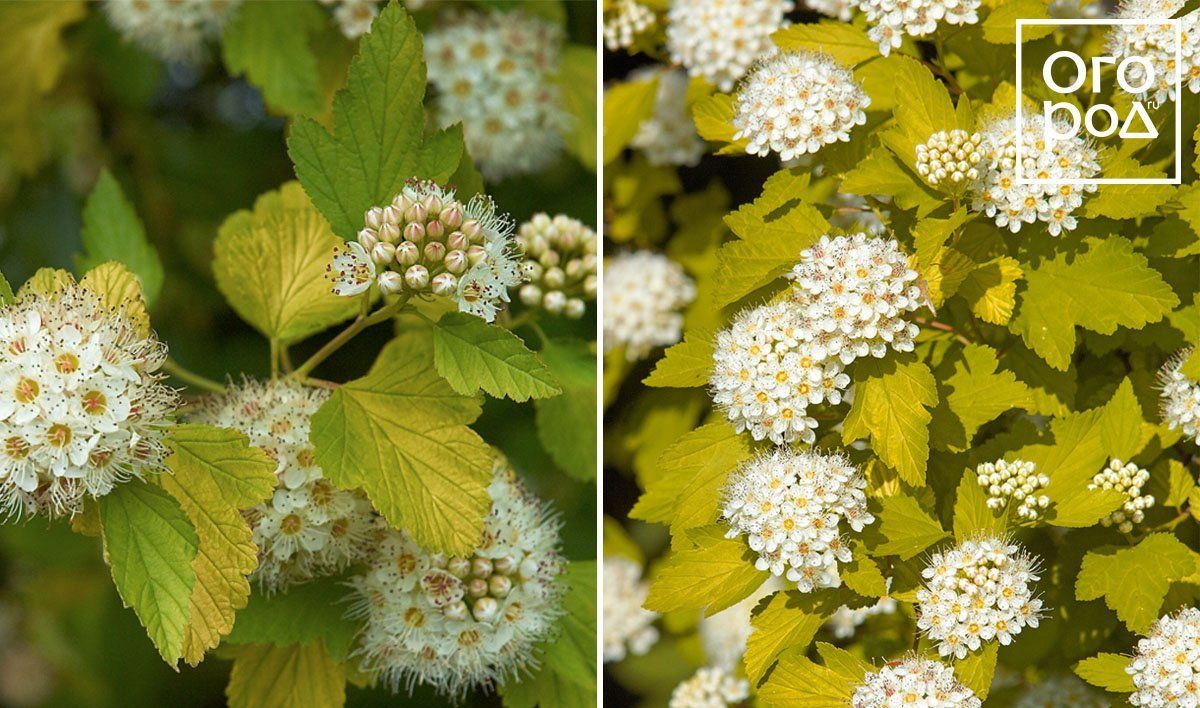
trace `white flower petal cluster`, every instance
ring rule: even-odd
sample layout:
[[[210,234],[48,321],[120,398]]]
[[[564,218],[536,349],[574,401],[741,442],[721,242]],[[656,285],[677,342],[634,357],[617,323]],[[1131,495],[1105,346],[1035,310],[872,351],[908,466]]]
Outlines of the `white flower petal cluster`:
[[[447,696],[460,696],[472,688],[494,689],[535,666],[535,646],[551,636],[563,611],[563,585],[559,579],[565,564],[558,552],[561,523],[548,506],[530,493],[502,459],[488,491],[493,501],[479,547],[469,556],[450,556],[421,549],[404,531],[390,531],[378,549],[368,571],[348,581],[353,589],[351,615],[364,620],[356,652],[363,671],[379,678],[393,690],[426,683]]]
[[[558,160],[563,144],[562,135],[569,122],[554,75],[566,36],[559,26],[519,11],[448,13],[441,25],[423,35],[429,83],[437,89],[434,105],[443,128],[461,121],[469,153],[486,179],[497,181],[513,175],[537,173]]]
[[[851,129],[866,122],[865,107],[870,104],[870,98],[855,80],[851,72],[826,53],[801,51],[778,53],[758,63],[742,83],[734,100],[733,126],[737,129],[734,139],[748,139],[747,152],[754,155],[765,156],[774,151],[782,160],[790,160],[806,154],[814,153],[829,144],[848,141]]]
[[[241,4],[243,0],[174,0],[170,2],[139,0],[104,0],[104,8],[110,22],[126,40],[164,60],[190,63],[202,61],[207,55],[206,42],[219,36],[221,28]]]
[[[792,0],[673,0],[668,15],[667,46],[672,62],[684,66],[691,76],[701,76],[724,92],[732,90],[734,85],[758,59],[776,50],[770,35],[787,24],[785,14],[795,8]]]
[[[634,81],[648,80],[657,76],[658,84],[653,114],[642,122],[630,143],[631,147],[640,150],[650,164],[656,166],[696,166],[706,151],[706,144],[698,135],[687,105],[688,76],[681,70],[663,71],[651,68],[633,72],[629,78]]]
[[[762,599],[782,589],[785,585],[777,578],[772,576],[757,589],[741,601],[710,616],[701,618],[698,631],[707,661],[710,666],[720,667],[732,672],[746,651],[748,640],[752,632],[751,618],[753,611]]]
[[[849,22],[853,17],[856,6],[856,0],[805,0],[804,5],[813,11],[825,16],[838,19],[844,22]]]
[[[1200,444],[1200,382],[1189,379],[1182,370],[1183,364],[1191,356],[1193,348],[1186,348],[1170,358],[1158,372],[1158,383],[1160,390],[1160,416],[1170,429],[1180,429],[1186,438]]]
[[[700,669],[690,678],[678,685],[673,691],[668,704],[669,708],[723,708],[741,703],[749,698],[749,682],[745,679],[736,678],[730,671],[719,667],[708,667]]]
[[[927,141],[916,148],[916,168],[918,173],[932,186],[952,195],[959,195],[980,176],[978,167],[983,158],[981,146],[983,137],[979,132],[971,133],[958,129],[948,131],[939,131],[931,135]]]
[[[384,294],[431,295],[453,298],[459,309],[490,322],[510,299],[508,289],[521,282],[519,250],[513,236],[513,224],[507,215],[498,214],[491,198],[479,194],[464,203],[456,198],[454,191],[428,181],[410,180],[405,188],[387,205],[366,210],[364,227],[355,241],[337,248],[327,271],[335,295],[357,297],[376,283]]]
[[[921,37],[934,33],[940,24],[953,25],[967,25],[977,23],[981,0],[855,0],[857,6],[864,14],[869,25],[868,37],[879,45],[881,53],[885,56],[901,46],[904,36]]]
[[[526,306],[542,308],[551,314],[577,319],[584,316],[586,301],[595,299],[597,288],[598,241],[595,232],[580,221],[562,214],[551,217],[544,213],[538,213],[529,221],[521,225],[517,231],[516,240],[524,255],[522,273],[527,282],[518,291],[521,300]]]
[[[1064,674],[1049,677],[1030,688],[1013,704],[1013,708],[1062,708],[1067,705],[1073,708],[1108,708],[1112,705],[1105,695],[1072,675]]]
[[[1128,697],[1131,705],[1152,708],[1184,707],[1193,708],[1200,705],[1200,609],[1187,607],[1174,614],[1160,618],[1145,637],[1139,640],[1132,660],[1125,671],[1132,676],[1136,690]]]
[[[628,654],[640,656],[649,651],[659,638],[659,632],[653,625],[659,614],[643,608],[649,589],[649,582],[642,579],[642,566],[633,560],[618,556],[605,556],[603,564],[603,626],[604,662],[622,661]]]
[[[635,0],[616,0],[612,9],[606,13],[603,29],[605,44],[608,50],[615,51],[632,46],[638,36],[654,27],[656,23],[655,14],[648,8]]]
[[[123,311],[106,306],[102,298],[87,287],[72,281],[46,294],[30,292],[0,309],[0,441],[0,514],[11,517],[41,514],[53,517],[78,513],[85,499],[105,496],[119,483],[164,469],[167,429],[178,402],[176,392],[160,382],[160,371],[168,352],[154,334]]]
[[[850,639],[855,633],[856,629],[860,626],[870,617],[882,614],[891,614],[897,609],[896,601],[890,597],[882,597],[874,605],[858,608],[840,607],[827,621],[826,626],[837,639]]]
[[[1106,12],[1104,3],[1096,0],[1052,0],[1047,5],[1047,13],[1050,17],[1058,19],[1079,19],[1092,20],[1105,17]],[[1064,25],[1059,28],[1068,42],[1076,46],[1082,46],[1088,39],[1092,28],[1085,25]]]
[[[696,292],[694,281],[684,273],[682,267],[663,255],[644,250],[616,255],[609,259],[603,268],[603,323],[605,352],[623,346],[628,361],[635,361],[646,357],[653,349],[677,343],[681,339],[683,322],[682,310],[694,300]]]
[[[1126,75],[1128,83],[1135,88],[1148,84],[1144,90],[1133,94],[1134,98],[1153,106],[1180,99],[1176,94],[1177,77],[1185,89],[1194,94],[1200,92],[1200,9],[1178,17],[1178,27],[1168,22],[1148,22],[1144,24],[1125,24],[1112,26],[1106,41],[1107,52],[1119,64],[1127,58],[1135,57],[1149,62],[1152,72],[1149,76],[1141,62],[1132,62],[1128,65]],[[1117,19],[1152,20],[1164,20],[1173,17],[1186,3],[1182,0],[1124,0],[1117,13]],[[1177,57],[1181,58],[1182,64],[1177,64]],[[1182,33],[1182,45],[1178,44]]]
[[[282,592],[292,585],[339,573],[351,564],[364,560],[380,538],[382,524],[367,498],[361,492],[338,489],[322,474],[309,439],[312,416],[329,397],[329,391],[286,380],[263,382],[247,380],[223,394],[209,398],[191,418],[196,422],[233,429],[246,434],[252,445],[265,451],[276,463],[277,488],[270,500],[245,512],[259,556],[259,564],[251,576],[267,593]]]
[[[842,453],[795,452],[787,448],[775,448],[744,463],[730,475],[724,490],[722,509],[723,518],[729,525],[728,538],[745,536],[750,548],[757,553],[756,567],[787,579],[802,592],[840,586],[839,563],[849,563],[852,559],[843,524],[858,533],[875,520],[867,508],[865,493],[866,479]]]
[[[1045,223],[1050,233],[1056,236],[1077,227],[1077,219],[1072,213],[1083,204],[1085,193],[1096,192],[1096,183],[1068,184],[1066,180],[1089,180],[1100,172],[1096,148],[1085,138],[1078,136],[1060,139],[1048,139],[1045,134],[1045,118],[1040,112],[1025,116],[1018,138],[1013,116],[999,117],[982,129],[984,157],[978,179],[970,186],[971,208],[994,219],[996,224],[1017,234],[1025,224]],[[1043,184],[1017,184],[1017,143],[1019,138],[1021,144],[1021,178],[1025,180],[1050,180]],[[1059,134],[1067,132],[1060,124]]]
[[[1037,562],[1017,544],[1000,537],[984,536],[967,540],[948,550],[934,553],[922,573],[925,583],[917,592],[918,627],[938,646],[939,654],[960,659],[994,639],[1007,646],[1025,626],[1037,628],[1043,603],[1034,596],[1032,584],[1039,579]]]
[[[899,662],[892,662],[875,672],[867,674],[852,695],[850,703],[853,708],[899,708],[903,706],[920,706],[924,708],[979,708],[982,704],[972,691],[957,680],[951,668],[939,662],[913,655]]]
[[[1037,493],[1049,484],[1049,477],[1044,474],[1038,474],[1035,463],[1022,460],[999,460],[980,464],[976,470],[978,485],[988,493],[987,506],[991,509],[1003,509],[1014,499],[1018,505],[1016,511],[1020,519],[1036,520],[1049,505],[1050,501],[1049,496]]]
[[[1121,532],[1126,533],[1130,532],[1135,524],[1144,521],[1144,510],[1152,506],[1156,499],[1151,495],[1141,495],[1142,488],[1149,479],[1149,472],[1134,463],[1125,463],[1115,458],[1110,461],[1108,466],[1095,475],[1088,486],[1088,490],[1116,490],[1126,495],[1127,500],[1121,508],[1109,514],[1099,522],[1105,527],[1116,525]]]
[[[823,360],[814,353],[815,346],[801,339],[806,322],[801,312],[793,303],[784,302],[744,310],[737,315],[729,328],[718,332],[713,353],[714,366],[709,380],[715,405],[724,412],[738,433],[748,431],[755,440],[769,439],[778,446],[798,439],[811,444],[815,440],[816,420],[806,414],[809,406],[827,401],[832,404],[840,403],[850,380],[839,360],[831,357]]]
[[[333,16],[344,36],[352,40],[370,32],[371,26],[379,11],[379,0],[318,0],[322,5],[333,8]],[[408,9],[412,9],[410,1]]]
[[[822,236],[818,242],[802,252],[801,260],[787,276],[794,282],[793,299],[803,310],[806,321],[799,338],[812,344],[814,354],[821,360],[836,358],[846,365],[863,356],[883,357],[889,348],[902,352],[912,352],[919,327],[904,317],[925,304],[926,299],[917,283],[918,272],[908,267],[908,259],[895,240],[875,237],[864,232],[834,237]]]

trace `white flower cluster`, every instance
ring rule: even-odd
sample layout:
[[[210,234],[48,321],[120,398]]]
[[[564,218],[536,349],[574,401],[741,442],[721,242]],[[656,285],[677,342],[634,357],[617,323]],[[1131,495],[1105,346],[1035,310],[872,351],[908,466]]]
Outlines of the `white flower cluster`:
[[[1081,680],[1069,674],[1048,677],[1029,689],[1013,704],[1013,708],[1060,708],[1067,706],[1074,708],[1110,708],[1112,704],[1103,693],[1089,686]]]
[[[1200,705],[1200,609],[1188,607],[1175,614],[1160,618],[1145,637],[1139,640],[1133,658],[1125,671],[1132,676],[1136,690],[1128,697],[1131,705],[1152,708],[1166,708],[1170,707],[1193,708]]]
[[[1033,596],[1032,584],[1039,579],[1036,561],[1018,545],[1000,537],[985,536],[964,541],[954,548],[933,554],[922,574],[926,581],[917,593],[918,626],[938,647],[940,656],[952,656],[960,660],[986,642],[997,640],[1005,646],[1027,626],[1038,627],[1042,602]]]
[[[715,363],[709,379],[714,402],[722,410],[738,432],[748,431],[755,440],[769,439],[778,446],[799,439],[808,443],[814,442],[817,421],[806,414],[808,406],[826,401],[836,406],[850,382],[839,359],[818,357],[814,346],[801,338],[807,322],[793,303],[784,302],[744,310],[737,315],[729,328],[717,333],[713,357]]]
[[[949,131],[937,131],[927,141],[916,148],[916,168],[918,173],[932,186],[952,195],[959,195],[980,176],[978,167],[983,158],[981,146],[983,138],[979,132],[969,133],[963,130],[956,129]]]
[[[981,0],[855,0],[857,7],[863,12],[870,27],[867,36],[879,45],[881,53],[885,56],[901,46],[904,36],[921,37],[936,32],[940,22],[949,25],[966,25],[978,23],[979,19],[977,12],[981,4]]]
[[[595,232],[578,220],[560,214],[553,217],[541,212],[518,228],[516,239],[524,254],[521,273],[528,282],[519,288],[519,297],[526,306],[541,308],[552,314],[578,319],[584,315],[587,300],[594,300],[597,289],[598,244]]]
[[[165,444],[168,424],[179,400],[175,391],[160,383],[158,371],[168,356],[166,347],[146,328],[119,309],[113,309],[84,284],[69,282],[48,293],[30,292],[0,309],[0,440],[4,448],[0,460],[0,514],[15,517],[40,513],[52,517],[79,512],[86,497],[98,498],[109,493],[116,484],[162,469],[168,450]]]
[[[1200,444],[1200,382],[1189,379],[1182,369],[1185,362],[1191,356],[1193,348],[1186,348],[1170,358],[1158,372],[1158,382],[1160,389],[1160,416],[1170,429],[1180,429],[1185,437]]]
[[[770,35],[786,24],[785,14],[795,8],[792,0],[673,0],[668,15],[666,34],[671,61],[686,68],[690,76],[700,76],[727,93],[757,60],[775,50]]]
[[[365,214],[366,227],[359,232],[357,240],[336,249],[327,271],[335,295],[357,296],[376,284],[384,294],[433,295],[453,298],[459,309],[490,322],[509,300],[508,289],[522,281],[512,224],[507,215],[497,214],[492,199],[478,194],[465,204],[455,198],[454,192],[427,181],[412,180],[387,206],[370,208]]]
[[[372,24],[379,12],[379,0],[318,0],[322,5],[333,8],[333,16],[344,36],[350,39],[355,39],[369,32]]]
[[[903,706],[920,706],[924,708],[979,708],[982,704],[972,691],[957,680],[951,668],[939,662],[913,655],[899,662],[892,662],[875,672],[866,675],[851,697],[850,705],[854,708],[899,708]]]
[[[329,397],[328,389],[311,388],[292,381],[257,382],[248,380],[220,395],[209,398],[192,418],[197,422],[233,429],[248,435],[251,444],[265,451],[276,463],[277,488],[270,500],[245,512],[259,555],[259,564],[252,576],[267,593],[281,592],[294,584],[338,573],[353,563],[362,561],[379,540],[382,524],[362,492],[337,489],[322,475],[309,439],[311,417]]]
[[[554,77],[565,37],[561,27],[518,11],[510,12],[491,11],[447,14],[444,23],[424,35],[429,82],[438,90],[435,101],[436,114],[444,127],[462,121],[468,151],[485,177],[495,182],[509,176],[539,172],[558,160],[569,118],[561,104],[560,93]]]
[[[820,52],[781,52],[763,60],[753,68],[739,89],[734,102],[733,126],[737,129],[734,139],[748,139],[747,153],[764,156],[774,151],[784,161],[817,151],[831,143],[848,141],[851,129],[866,122],[865,108],[871,100],[855,80],[851,72],[828,55]]]
[[[649,592],[649,582],[641,579],[642,567],[636,562],[627,558],[616,556],[605,556],[603,564],[603,628],[604,662],[622,661],[628,654],[643,655],[657,642],[659,634],[653,624],[658,614],[644,609],[643,604]]]
[[[654,110],[650,117],[642,121],[630,143],[631,147],[640,150],[650,164],[657,166],[696,166],[706,150],[705,142],[698,135],[687,105],[688,76],[681,70],[661,71],[653,69],[640,69],[631,74],[631,80],[642,81],[657,77],[658,81]]]
[[[825,16],[838,19],[844,22],[848,22],[852,20],[857,0],[805,0],[804,5],[813,11]]]
[[[1047,6],[1047,13],[1051,18],[1077,20],[1077,19],[1092,20],[1106,17],[1105,3],[1098,0],[1051,0]],[[1068,24],[1060,27],[1066,40],[1071,44],[1078,46],[1082,45],[1088,40],[1091,28],[1085,25],[1072,25]]]
[[[111,23],[125,39],[166,61],[195,62],[203,60],[207,53],[205,45],[208,40],[217,38],[223,25],[241,4],[243,0],[174,0],[170,2],[139,0],[104,0],[104,9]]]
[[[472,688],[494,689],[533,666],[535,645],[549,637],[563,611],[563,585],[559,579],[565,564],[558,553],[560,524],[548,506],[532,495],[503,461],[497,461],[497,475],[488,489],[493,502],[480,545],[470,557],[426,552],[403,531],[390,531],[375,554],[369,570],[349,580],[353,589],[351,615],[365,620],[356,653],[361,659],[361,670],[382,679],[393,691],[426,683],[445,695],[460,696]]]
[[[1192,94],[1200,92],[1200,10],[1195,10],[1178,18],[1178,25],[1169,22],[1113,25],[1107,38],[1107,51],[1119,64],[1126,58],[1135,57],[1149,63],[1152,72],[1148,75],[1142,62],[1130,62],[1126,74],[1127,81],[1132,87],[1145,89],[1133,94],[1134,98],[1153,106],[1180,99],[1176,94],[1176,78]],[[1117,19],[1150,20],[1164,20],[1172,17],[1185,6],[1184,0],[1125,0],[1117,12]],[[1182,47],[1178,44],[1182,34]],[[1179,65],[1177,57],[1183,61]]]
[[[835,637],[839,639],[847,639],[853,636],[857,628],[870,617],[882,614],[892,614],[896,609],[897,605],[895,600],[890,597],[883,597],[873,605],[853,609],[846,606],[839,607],[825,624]]]
[[[668,708],[723,708],[741,703],[749,698],[749,682],[744,679],[738,679],[728,670],[718,667],[700,668],[692,677],[681,683],[674,689],[668,703]]]
[[[873,237],[865,232],[834,237],[822,236],[818,242],[802,252],[800,263],[793,268],[788,277],[794,281],[793,300],[803,308],[807,322],[800,337],[813,344],[816,356],[821,359],[837,357],[845,365],[862,356],[883,357],[889,348],[903,352],[913,351],[913,339],[919,331],[917,325],[905,319],[905,315],[922,307],[926,300],[917,284],[918,272],[908,267],[908,259],[895,240]]]
[[[701,618],[698,630],[708,665],[724,668],[732,672],[746,651],[749,638],[753,630],[751,623],[752,612],[761,600],[784,588],[783,583],[778,578],[771,576],[756,590],[739,602],[710,616]]]
[[[652,349],[677,343],[681,337],[683,322],[682,310],[692,302],[696,294],[694,281],[685,274],[682,267],[663,255],[644,250],[613,256],[605,265],[603,272],[603,323],[605,352],[623,346],[628,361],[634,361],[646,357]]]
[[[786,578],[804,593],[820,588],[840,586],[839,564],[852,561],[851,549],[842,534],[843,522],[857,533],[875,520],[866,505],[866,478],[841,453],[795,452],[786,448],[775,448],[744,463],[730,475],[725,487],[722,514],[729,526],[727,538],[746,537],[749,547],[758,554],[755,567]]]
[[[1100,170],[1095,147],[1086,139],[1079,136],[1048,140],[1044,131],[1046,118],[1041,113],[1025,114],[1020,136],[1016,134],[1013,116],[999,117],[982,129],[984,156],[979,177],[971,186],[972,209],[984,213],[998,225],[1017,234],[1024,224],[1046,223],[1050,234],[1057,236],[1078,226],[1073,212],[1082,205],[1085,193],[1097,191],[1096,183],[1068,184],[1067,180],[1087,180],[1096,176]],[[1017,184],[1017,140],[1021,143],[1021,178],[1027,180],[1049,180],[1042,184]],[[1065,126],[1059,125],[1060,133],[1066,133]]]
[[[1017,514],[1021,519],[1036,520],[1050,503],[1049,497],[1043,494],[1038,494],[1050,481],[1047,475],[1038,473],[1034,463],[1022,460],[1005,461],[1005,459],[980,464],[976,470],[978,485],[988,493],[987,506],[991,509],[1001,509],[1007,506],[1012,499],[1018,501]]]
[[[1142,488],[1149,478],[1149,472],[1134,463],[1123,463],[1120,459],[1113,458],[1107,467],[1095,475],[1088,486],[1088,490],[1116,490],[1126,495],[1127,499],[1121,508],[1109,514],[1099,522],[1105,527],[1116,525],[1121,532],[1126,533],[1130,532],[1135,524],[1144,521],[1144,510],[1152,506],[1156,499],[1151,495],[1141,495]]]
[[[606,47],[611,51],[615,51],[632,46],[637,36],[653,28],[656,23],[655,14],[649,9],[635,0],[616,0],[614,7],[611,11],[606,13],[603,29],[603,33]]]

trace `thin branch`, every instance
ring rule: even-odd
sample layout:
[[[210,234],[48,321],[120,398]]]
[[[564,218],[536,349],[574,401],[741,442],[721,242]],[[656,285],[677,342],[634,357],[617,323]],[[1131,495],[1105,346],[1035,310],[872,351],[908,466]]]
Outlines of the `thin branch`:
[[[217,393],[224,393],[226,389],[225,385],[221,383],[198,374],[187,369],[169,357],[163,365],[164,371],[188,385],[197,388]]]
[[[317,366],[366,328],[390,319],[404,307],[408,300],[407,293],[389,304],[383,306],[370,315],[365,316],[361,315],[352,323],[299,366],[294,371],[291,375],[297,378],[303,379]]]

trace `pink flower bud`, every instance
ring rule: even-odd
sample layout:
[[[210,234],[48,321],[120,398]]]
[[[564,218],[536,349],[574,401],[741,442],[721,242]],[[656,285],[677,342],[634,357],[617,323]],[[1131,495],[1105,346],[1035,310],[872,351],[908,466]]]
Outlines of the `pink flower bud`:
[[[402,193],[398,194],[393,198],[392,205],[402,214],[407,211],[408,207],[413,203]]]
[[[417,264],[409,267],[406,271],[404,277],[405,283],[414,290],[424,290],[429,282],[429,272],[424,266]]]
[[[477,557],[472,562],[472,573],[473,575],[486,578],[492,574],[493,570],[493,565],[490,559]]]
[[[415,222],[424,223],[427,218],[427,210],[420,202],[412,205],[404,212],[405,219],[409,222]]]
[[[381,292],[388,294],[399,294],[403,289],[403,278],[399,273],[389,270],[385,270],[378,275],[377,280]]]
[[[429,241],[424,248],[424,256],[427,261],[433,263],[441,261],[446,254],[446,249],[444,244],[439,241]]]
[[[498,616],[500,610],[500,606],[496,599],[489,597],[481,597],[474,602],[472,609],[472,613],[476,620],[482,622],[490,622]]]
[[[372,207],[366,211],[364,218],[367,227],[378,231],[383,222],[383,210],[378,207]]]
[[[459,230],[472,242],[478,242],[481,237],[482,232],[482,228],[478,220],[472,219],[463,222]]]
[[[385,224],[389,224],[397,226],[401,223],[401,213],[393,205],[388,205],[382,209],[382,219]]]
[[[447,270],[452,274],[459,275],[466,271],[469,266],[468,258],[465,252],[461,250],[452,250],[444,257],[443,262]]]
[[[378,265],[386,265],[393,261],[396,249],[394,245],[385,241],[380,241],[372,248],[372,258]]]
[[[405,227],[403,235],[406,240],[414,243],[420,245],[424,243],[426,232],[422,223],[410,223]]]
[[[434,239],[441,239],[444,235],[446,233],[445,228],[440,221],[430,221],[426,226],[426,232],[429,238]]]
[[[489,578],[489,594],[494,597],[499,598],[504,598],[512,591],[512,581],[505,575],[496,574]]]
[[[447,570],[453,575],[463,580],[470,572],[471,563],[469,559],[457,556],[455,556],[448,561]],[[434,280],[436,290],[437,277]]]
[[[431,285],[431,290],[435,295],[444,296],[452,295],[457,290],[457,278],[453,275],[449,273],[441,273],[433,278]]]
[[[552,250],[548,250],[542,254],[539,260],[547,268],[559,265],[561,258],[559,252]]]
[[[401,241],[396,248],[395,259],[398,264],[402,266],[409,266],[414,264],[419,260],[420,254],[420,248],[410,241]]]
[[[428,213],[435,214],[439,213],[443,207],[442,202],[436,195],[430,194],[425,197],[422,201],[422,204]]]
[[[381,240],[394,244],[400,240],[400,232],[398,226],[392,223],[386,223],[380,228],[379,235]]]
[[[464,620],[468,615],[469,610],[465,602],[459,600],[447,605],[442,611],[447,618],[454,620]]]
[[[582,259],[575,258],[568,261],[565,267],[565,274],[571,278],[576,278],[584,272],[584,265]]]
[[[469,247],[470,243],[466,236],[459,231],[455,231],[450,233],[446,240],[447,247],[451,250],[461,250],[465,251]]]
[[[368,252],[372,250],[375,245],[380,240],[375,230],[368,228],[364,228],[358,233],[357,240],[359,244]]]
[[[466,252],[469,262],[473,265],[477,264],[485,259],[487,255],[486,250],[481,246],[477,245],[473,245],[468,248]]]
[[[467,585],[467,595],[474,598],[480,598],[486,596],[488,592],[488,584],[486,579],[477,577],[470,581]]]
[[[450,229],[456,229],[463,223],[463,217],[461,209],[455,204],[451,204],[443,209],[439,216],[439,221],[445,226]]]

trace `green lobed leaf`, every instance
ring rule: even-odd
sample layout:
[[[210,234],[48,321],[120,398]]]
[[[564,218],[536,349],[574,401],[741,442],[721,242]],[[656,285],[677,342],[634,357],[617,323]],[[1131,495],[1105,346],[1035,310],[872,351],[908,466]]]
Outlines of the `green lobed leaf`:
[[[983,644],[978,651],[968,653],[964,659],[955,661],[954,666],[955,677],[967,687],[971,689],[978,698],[985,701],[988,696],[996,669],[999,644],[995,641],[990,641]]]
[[[153,304],[163,284],[163,268],[157,253],[147,238],[145,230],[133,207],[124,194],[120,185],[108,170],[104,170],[84,203],[81,236],[83,251],[77,258],[78,269],[88,271],[106,261],[119,261],[137,276],[147,302]]]
[[[1171,583],[1195,573],[1196,562],[1193,552],[1175,537],[1166,533],[1155,533],[1145,538],[1135,546],[1126,548],[1108,547],[1088,552],[1084,558],[1075,586],[1076,598],[1080,600],[1092,600],[1103,597],[1105,602],[1132,631],[1140,633],[1146,631],[1156,620]]]
[[[124,605],[133,609],[163,659],[174,667],[182,654],[189,620],[190,602],[196,578],[193,562],[200,544],[195,529],[180,504],[163,489],[137,480],[118,485],[100,500],[99,506],[104,552],[110,566],[113,579]]]
[[[780,49],[787,50],[822,52],[831,56],[839,62],[850,67],[879,56],[878,44],[870,39],[863,29],[848,23],[831,20],[824,20],[811,24],[792,24],[772,34],[772,39]]]
[[[831,669],[840,675],[853,681],[857,684],[862,681],[866,674],[876,672],[875,667],[858,657],[843,649],[824,642],[816,642],[816,650],[827,668]]]
[[[710,330],[693,330],[685,333],[684,340],[666,349],[662,358],[657,361],[654,370],[643,380],[643,384],[650,387],[672,387],[687,388],[707,385],[711,371],[715,334]]]
[[[996,44],[1016,44],[1016,20],[1021,19],[1048,19],[1049,15],[1045,3],[1040,0],[1010,0],[993,9],[984,20],[982,24],[983,36],[986,41]],[[1022,29],[1021,39],[1022,43],[1030,42],[1052,34],[1055,29],[1055,25],[1025,25]]]
[[[697,101],[692,108],[692,115],[699,136],[705,140],[727,144],[720,152],[743,152],[749,141],[745,138],[735,140],[736,128],[732,125],[733,113],[733,97],[728,94],[717,93]],[[606,145],[608,139],[606,131],[605,138]]]
[[[224,64],[231,76],[242,75],[262,92],[264,102],[271,108],[287,115],[305,114],[312,115],[321,112],[323,101],[315,53],[310,45],[311,36],[323,27],[328,20],[321,8],[309,2],[263,3],[251,2],[240,6],[221,32],[221,47]]]
[[[792,651],[804,653],[820,628],[845,603],[850,594],[840,589],[820,589],[810,593],[801,593],[797,591],[783,591],[774,593],[766,603],[759,606],[751,617],[751,633],[747,641],[744,663],[747,675],[754,682],[759,682],[782,653]]]
[[[564,392],[560,396],[535,400],[538,434],[544,448],[559,467],[576,479],[587,481],[596,477],[597,424],[596,401],[596,356],[587,342],[571,339],[548,340],[539,353]]]
[[[310,439],[315,447],[318,465],[333,483],[348,489],[361,488],[392,525],[407,530],[419,545],[434,552],[467,553],[477,546],[491,502],[486,489],[492,480],[493,452],[468,426],[482,412],[477,399],[456,393],[434,370],[432,344],[428,337],[415,332],[402,335],[385,346],[366,376],[339,387],[313,416]]]
[[[597,139],[596,126],[596,72],[597,58],[595,49],[572,44],[565,48],[559,60],[559,68],[556,79],[561,91],[561,104],[564,110],[572,119],[564,137],[569,151],[593,172],[596,168]]]
[[[15,301],[16,297],[10,284],[3,274],[0,274],[0,306],[8,304]]]
[[[603,163],[607,164],[619,156],[636,134],[641,124],[653,115],[659,81],[657,77],[644,81],[629,81],[616,83],[605,90],[603,100]]]
[[[688,535],[696,544],[694,548],[674,551],[660,564],[653,580],[644,606],[652,611],[665,612],[687,609],[704,609],[709,616],[739,602],[761,586],[769,576],[768,572],[755,569],[755,554],[741,538],[724,538],[724,527],[715,524],[690,531]]]
[[[340,578],[323,578],[291,587],[286,593],[269,595],[257,593],[250,596],[248,604],[237,615],[232,631],[223,640],[225,644],[238,645],[258,644],[283,647],[323,642],[330,657],[335,661],[344,661],[349,654],[358,625],[345,617],[345,606],[341,603],[347,597],[347,589]]]
[[[1015,307],[1016,282],[1023,277],[1024,272],[1016,260],[1006,256],[1001,256],[984,263],[968,273],[960,285],[956,294],[964,299],[970,306],[973,313],[983,321],[993,324],[1005,325],[1010,321]]]
[[[563,603],[566,614],[557,622],[559,632],[556,638],[542,646],[542,668],[529,679],[510,683],[514,685],[532,681],[534,692],[542,706],[559,705],[553,701],[564,691],[594,701],[596,690],[595,666],[597,593],[597,565],[595,561],[572,561],[560,580],[569,587]],[[505,687],[506,704],[509,703],[509,689]],[[552,680],[542,674],[553,674]],[[533,703],[518,702],[519,706]]]
[[[954,508],[953,523],[955,539],[961,542],[979,533],[1000,534],[1005,532],[1007,525],[1007,517],[1005,512],[991,509],[986,504],[988,497],[986,491],[978,483],[974,470],[966,470],[958,485]]]
[[[969,443],[980,427],[1006,411],[1016,408],[1028,408],[1032,405],[1031,393],[1024,383],[1018,381],[1013,373],[1006,371],[997,371],[999,364],[997,353],[991,347],[975,344],[964,346],[961,360],[954,365],[954,372],[945,382],[950,390],[944,399],[948,407],[962,424],[965,434],[965,443]]]
[[[1090,684],[1104,689],[1111,692],[1122,693],[1130,693],[1135,690],[1132,676],[1125,670],[1131,661],[1131,657],[1109,653],[1102,653],[1098,655],[1082,660],[1074,668],[1075,673]]]
[[[881,501],[883,507],[878,516],[878,532],[883,539],[871,550],[875,556],[897,555],[906,560],[916,556],[948,535],[936,519],[929,515],[913,497],[905,495],[884,497]]]
[[[500,326],[490,325],[480,318],[466,313],[450,312],[442,316],[433,329],[435,365],[438,371],[458,393],[473,394],[481,389],[495,397],[507,397],[517,401],[525,401],[531,398],[547,398],[563,393],[555,377],[535,353],[529,350],[518,336]]]
[[[1185,503],[1196,487],[1196,482],[1190,471],[1178,460],[1169,460],[1168,494],[1163,503],[1167,506],[1178,507]]]
[[[902,163],[887,147],[879,146],[855,168],[846,174],[840,187],[840,191],[862,195],[878,195],[891,197],[900,208],[906,210],[915,209],[919,218],[927,215],[943,203],[942,198],[934,192]]]
[[[938,403],[935,379],[927,366],[911,357],[891,357],[886,359],[859,360],[853,370],[856,389],[853,403],[844,423],[842,438],[845,443],[870,436],[872,448],[883,462],[897,471],[904,480],[914,485],[923,485],[929,450],[929,426],[932,416],[929,410]]]
[[[893,85],[897,103],[894,111],[896,128],[882,135],[883,141],[907,167],[914,168],[916,160],[916,146],[925,142],[936,132],[953,130],[958,126],[955,108],[945,84],[938,81],[926,66],[914,60],[906,58],[898,63],[893,74]]]
[[[275,708],[340,708],[345,705],[346,668],[332,660],[322,643],[292,646],[252,645],[240,650],[234,660],[226,692],[229,708],[258,708],[264,706]]]
[[[803,706],[807,708],[843,708],[848,705],[857,683],[853,680],[829,668],[817,664],[798,652],[792,652],[781,658],[774,670],[759,690],[759,696],[771,706]]]

